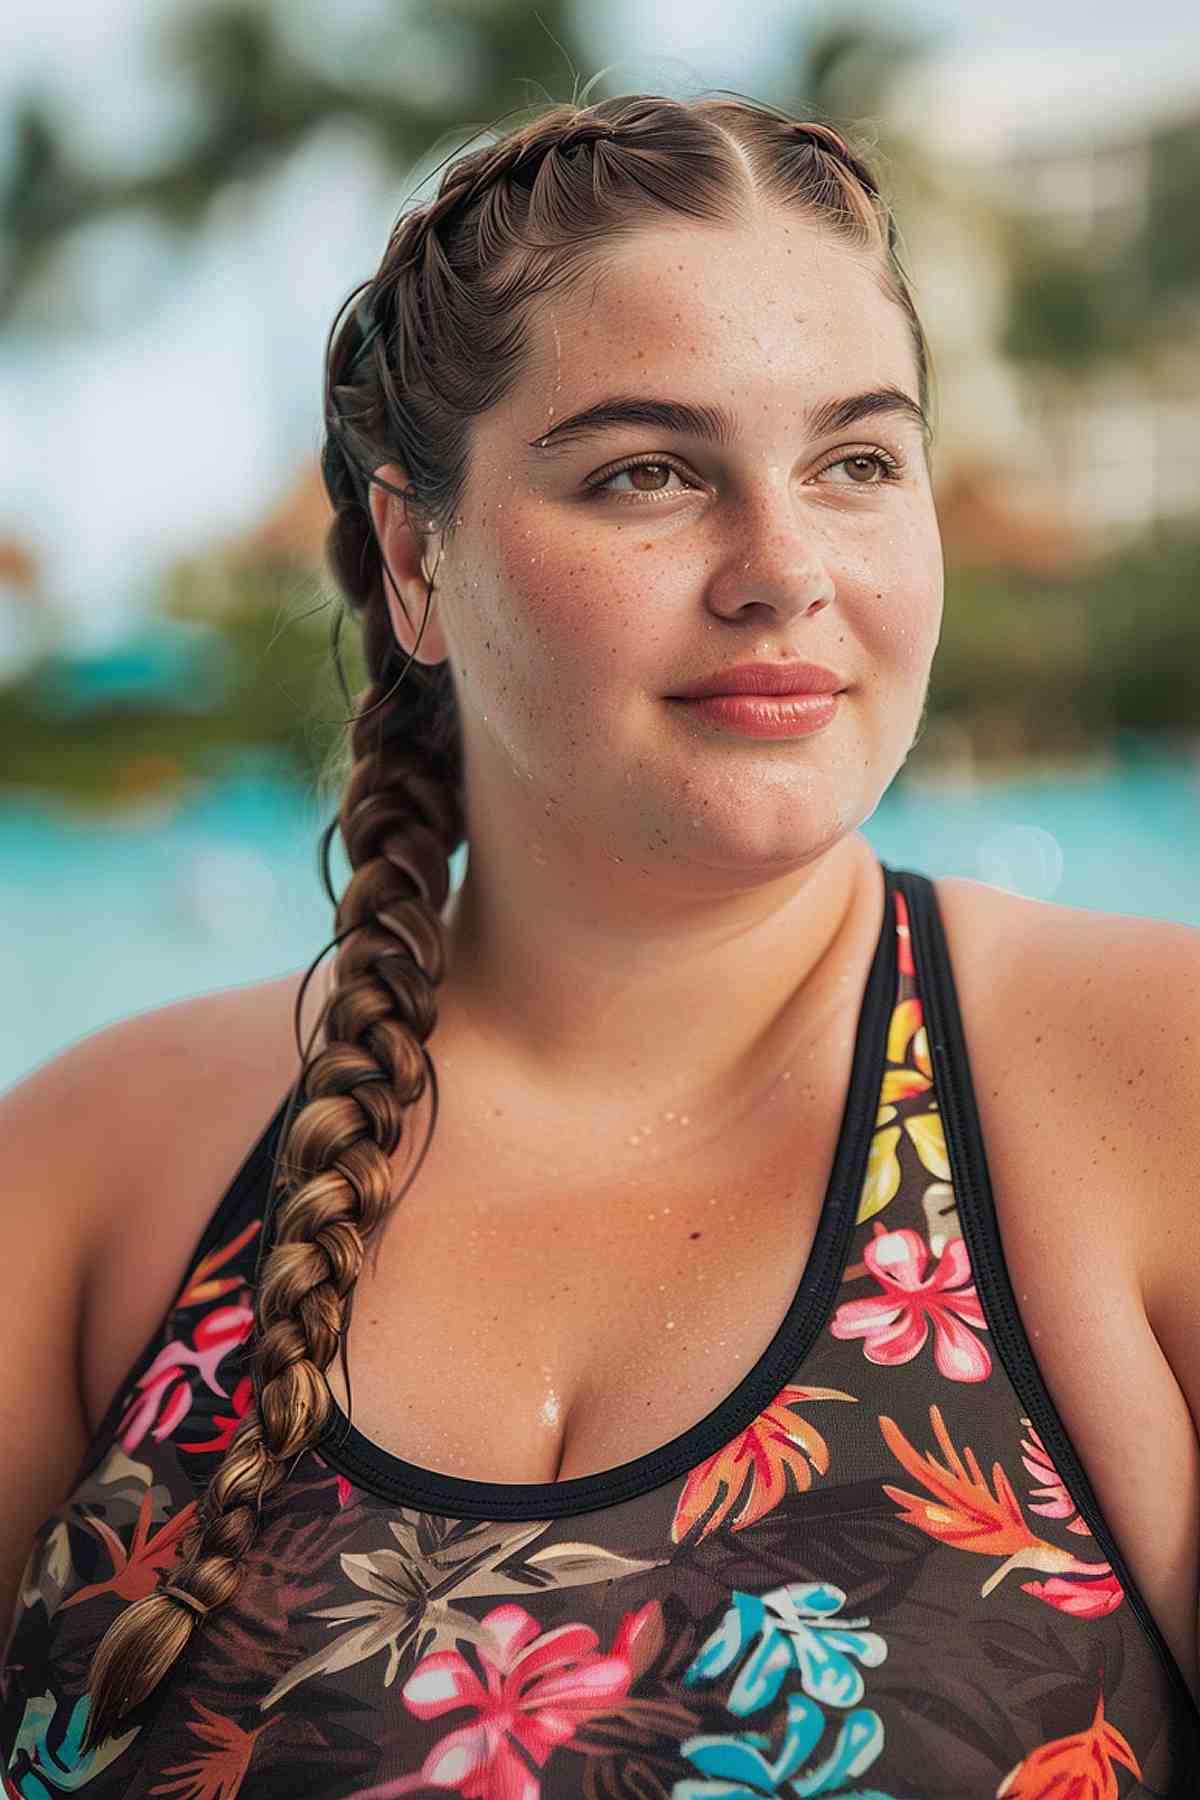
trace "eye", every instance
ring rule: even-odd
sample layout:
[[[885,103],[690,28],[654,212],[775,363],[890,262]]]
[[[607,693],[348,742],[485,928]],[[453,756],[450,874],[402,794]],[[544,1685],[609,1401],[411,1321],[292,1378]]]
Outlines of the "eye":
[[[624,500],[632,499],[636,505],[648,500],[653,501],[660,493],[666,497],[673,497],[680,492],[691,491],[691,484],[683,488],[670,488],[665,481],[674,473],[682,482],[686,479],[679,468],[673,463],[661,458],[630,461],[587,483],[590,493],[620,494]],[[624,475],[649,478],[647,485],[618,490],[609,485]]]
[[[902,473],[902,466],[899,461],[888,453],[877,449],[842,456],[819,471],[820,476],[835,468],[843,468],[852,472],[846,485],[865,487],[877,486],[899,479]]]

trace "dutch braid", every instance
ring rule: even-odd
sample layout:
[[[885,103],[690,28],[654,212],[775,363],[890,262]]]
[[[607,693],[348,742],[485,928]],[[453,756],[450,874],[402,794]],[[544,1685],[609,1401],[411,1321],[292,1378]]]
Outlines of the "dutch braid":
[[[928,352],[896,253],[891,218],[869,167],[837,132],[735,97],[683,102],[632,94],[584,108],[563,106],[451,164],[432,203],[401,217],[376,276],[357,291],[358,305],[331,334],[326,363],[326,440],[320,461],[333,511],[326,557],[363,635],[368,685],[351,717],[350,765],[337,817],[321,840],[327,889],[329,842],[340,828],[352,874],[335,914],[335,979],[318,1021],[325,1045],[310,1059],[300,1044],[302,1103],[287,1115],[272,1184],[282,1190],[255,1290],[252,1401],[207,1489],[168,1581],[118,1614],[93,1659],[87,1743],[98,1741],[155,1688],[206,1616],[235,1597],[265,1500],[320,1437],[333,1404],[325,1371],[344,1343],[364,1254],[418,1170],[394,1193],[392,1163],[408,1114],[430,1087],[436,1121],[437,1080],[425,1046],[437,1022],[436,990],[445,970],[449,859],[467,834],[463,754],[452,672],[399,656],[386,604],[384,567],[367,500],[372,481],[449,535],[469,469],[470,423],[520,378],[524,313],[556,282],[567,282],[605,240],[655,218],[725,221],[739,216],[756,186],[879,254],[886,287],[910,318],[924,403]],[[410,486],[393,488],[376,471],[394,462],[405,470]]]

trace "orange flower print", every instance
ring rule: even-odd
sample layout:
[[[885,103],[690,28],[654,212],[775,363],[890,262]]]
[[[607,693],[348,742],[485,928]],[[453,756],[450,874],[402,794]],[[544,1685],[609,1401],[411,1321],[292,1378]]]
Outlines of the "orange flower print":
[[[112,1566],[112,1574],[108,1579],[79,1589],[63,1601],[63,1610],[73,1607],[103,1593],[111,1593],[129,1603],[152,1592],[158,1585],[160,1574],[178,1562],[181,1539],[189,1529],[197,1510],[196,1502],[190,1502],[161,1525],[156,1533],[151,1534],[153,1489],[147,1486],[143,1496],[128,1551],[114,1529],[98,1515],[86,1514],[84,1521],[105,1544]]]
[[[201,1750],[192,1761],[163,1769],[162,1774],[180,1779],[159,1784],[148,1790],[151,1795],[175,1796],[177,1800],[234,1800],[239,1793],[250,1764],[256,1738],[277,1722],[278,1714],[252,1731],[246,1731],[234,1721],[212,1710],[194,1697],[192,1704],[200,1719],[188,1722],[188,1729],[203,1742],[214,1747],[209,1750]]]
[[[1081,1732],[1051,1741],[1035,1749],[1009,1772],[997,1790],[996,1800],[1119,1800],[1118,1779],[1113,1767],[1114,1761],[1126,1767],[1140,1783],[1143,1776],[1134,1751],[1122,1733],[1104,1717],[1103,1693],[1099,1695],[1091,1726]]]
[[[875,1238],[864,1247],[864,1269],[877,1280],[882,1291],[876,1296],[842,1303],[828,1329],[838,1339],[864,1338],[864,1353],[871,1362],[889,1366],[910,1361],[926,1344],[931,1322],[934,1330],[934,1362],[941,1375],[961,1383],[986,1381],[993,1368],[989,1352],[968,1328],[987,1329],[974,1284],[966,1244],[959,1236],[946,1243],[935,1270],[926,1276],[930,1250],[920,1235],[907,1227],[890,1233],[877,1225]]]
[[[717,1501],[696,1541],[701,1541],[724,1522],[744,1492],[744,1501],[731,1521],[731,1530],[741,1530],[758,1521],[776,1506],[787,1492],[786,1472],[790,1471],[797,1492],[809,1490],[813,1467],[822,1475],[829,1471],[829,1452],[821,1432],[791,1410],[798,1405],[822,1398],[855,1402],[855,1396],[827,1388],[787,1385],[746,1429],[690,1473],[678,1500],[672,1524],[672,1540],[679,1543]]]
[[[246,1285],[241,1275],[213,1279],[214,1272],[232,1259],[254,1236],[261,1224],[261,1220],[253,1220],[227,1244],[208,1253],[197,1262],[176,1302],[176,1308],[206,1303]]]
[[[952,1444],[938,1406],[929,1407],[933,1429],[947,1462],[940,1464],[933,1455],[918,1453],[892,1418],[879,1416],[880,1429],[893,1455],[933,1498],[922,1497],[884,1483],[884,1492],[903,1508],[898,1516],[942,1543],[958,1549],[1005,1559],[982,1584],[980,1597],[985,1597],[1015,1568],[1029,1569],[1052,1576],[1106,1577],[1110,1572],[1109,1565],[1081,1562],[1064,1549],[1038,1538],[1025,1521],[1017,1497],[1001,1465],[997,1461],[992,1469],[993,1494],[970,1447],[965,1450],[966,1465]]]

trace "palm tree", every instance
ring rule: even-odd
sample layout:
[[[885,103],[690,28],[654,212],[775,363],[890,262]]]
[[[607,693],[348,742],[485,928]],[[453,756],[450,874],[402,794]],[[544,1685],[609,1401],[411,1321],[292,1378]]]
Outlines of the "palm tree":
[[[58,275],[58,255],[80,228],[99,219],[136,214],[183,238],[199,226],[219,197],[236,184],[266,182],[289,156],[320,130],[336,123],[353,123],[389,168],[407,169],[446,133],[462,134],[464,120],[483,126],[540,97],[560,97],[582,58],[570,0],[539,0],[536,12],[523,0],[443,0],[417,18],[400,0],[351,57],[346,54],[347,33],[334,14],[330,41],[297,41],[280,17],[254,0],[214,0],[171,21],[159,34],[159,59],[164,80],[183,89],[196,124],[163,163],[130,173],[85,167],[71,151],[67,134],[44,96],[29,91],[17,103],[8,173],[0,176],[0,326],[46,311],[49,279]]]

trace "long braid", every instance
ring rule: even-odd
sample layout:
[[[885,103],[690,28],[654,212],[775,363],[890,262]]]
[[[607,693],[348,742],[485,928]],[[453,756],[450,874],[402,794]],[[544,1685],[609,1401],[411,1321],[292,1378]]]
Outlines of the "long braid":
[[[884,277],[912,325],[923,402],[928,367],[924,338],[895,252],[891,221],[869,168],[829,126],[805,124],[738,98],[682,103],[636,94],[581,108],[562,106],[451,166],[434,201],[396,226],[379,272],[331,338],[326,357],[326,441],[320,462],[334,514],[325,550],[339,587],[361,626],[369,686],[352,707],[350,762],[338,815],[321,842],[327,889],[329,840],[340,828],[352,874],[336,909],[334,980],[317,1024],[324,1047],[303,1061],[294,1117],[289,1109],[271,1183],[282,1190],[256,1286],[252,1345],[253,1395],[165,1582],[118,1614],[92,1660],[86,1744],[96,1743],[157,1686],[208,1614],[235,1598],[256,1535],[263,1501],[284,1483],[296,1459],[319,1440],[333,1403],[325,1372],[345,1341],[362,1260],[421,1163],[396,1191],[393,1163],[409,1113],[437,1079],[425,1046],[437,1023],[437,988],[446,967],[450,858],[467,834],[463,744],[450,666],[430,667],[398,651],[386,602],[384,565],[367,504],[369,483],[422,508],[421,528],[450,530],[468,474],[471,422],[519,379],[529,304],[584,265],[596,247],[628,227],[664,219],[737,220],[756,186],[824,222],[832,232],[881,251]],[[411,484],[399,490],[377,472],[394,462]]]

